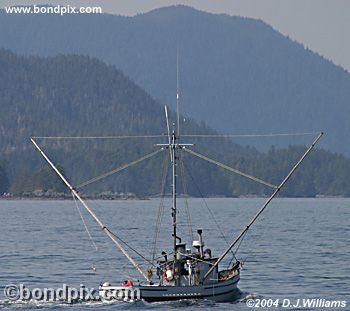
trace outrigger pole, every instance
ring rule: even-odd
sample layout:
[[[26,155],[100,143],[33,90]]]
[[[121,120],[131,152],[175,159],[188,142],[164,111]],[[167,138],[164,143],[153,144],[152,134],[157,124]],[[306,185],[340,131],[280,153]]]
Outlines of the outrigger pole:
[[[252,219],[249,223],[241,232],[238,236],[223,253],[220,257],[212,266],[204,276],[203,281],[207,278],[210,274],[219,264],[223,259],[237,243],[249,229],[251,226],[274,198],[280,191],[288,180],[293,174],[303,161],[310,152],[315,146],[324,133],[320,132],[316,139],[314,141],[304,153],[297,163],[296,163],[292,169],[275,190],[271,196],[267,200],[258,212]]]
[[[80,201],[83,206],[89,213],[100,227],[101,227],[104,232],[117,246],[127,258],[135,267],[142,275],[149,283],[150,281],[149,277],[146,274],[130,255],[126,251],[121,244],[115,237],[109,229],[99,219],[94,213],[80,196],[76,190],[67,180],[61,173],[42,150],[34,140],[32,137],[31,140],[34,145],[48,163],[61,179],[70,190],[75,197]]]

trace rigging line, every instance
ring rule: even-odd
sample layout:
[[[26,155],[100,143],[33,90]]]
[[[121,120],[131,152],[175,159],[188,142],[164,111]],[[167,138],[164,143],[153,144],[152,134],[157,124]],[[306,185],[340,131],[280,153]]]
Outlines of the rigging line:
[[[155,260],[162,259],[164,259],[164,256],[161,255],[161,256],[156,257]],[[167,254],[169,257],[174,254],[174,251],[170,252],[167,253]]]
[[[161,199],[159,207],[159,215],[158,213],[159,218],[157,219],[157,223],[154,240],[154,250],[152,258],[152,263],[154,260],[156,250],[156,246],[158,241],[159,236],[161,227],[161,223],[164,211],[165,190],[166,183],[168,175],[169,170],[169,166],[170,168],[167,155],[164,160],[163,174],[161,188]]]
[[[184,200],[186,209],[187,221],[188,224],[189,234],[192,242],[194,240],[193,233],[193,228],[191,216],[188,202],[187,197],[186,198],[188,192],[187,191],[187,185],[185,177],[185,171],[183,157],[182,153],[180,153],[180,171],[184,195]]]
[[[155,260],[156,247],[160,231],[161,220],[163,215],[164,207],[164,199],[165,187],[169,169],[168,155],[166,155],[166,156],[163,163],[163,172],[161,186],[161,191],[160,196],[161,194],[161,199],[159,204],[157,216],[156,225],[154,236],[153,246],[151,256],[151,262],[154,262]]]
[[[246,232],[242,237],[237,247],[234,252],[236,254],[238,251],[244,239],[247,235],[247,234],[249,231],[248,229]]]
[[[162,134],[160,135],[135,135],[115,136],[34,136],[31,138],[36,139],[122,139],[141,138],[155,138],[164,137],[167,135]]]
[[[239,170],[228,166],[222,163],[207,157],[192,150],[190,149],[184,148],[181,150],[183,150],[197,157],[207,161],[220,167],[227,170],[242,176],[259,183],[277,190],[277,186],[253,176],[243,172]]]
[[[98,251],[98,248],[91,235],[88,229],[87,225],[83,216],[77,202],[75,197],[73,193],[72,192],[72,196],[74,200],[75,204],[76,207],[79,213],[80,217],[82,221],[86,231],[88,235],[90,240],[95,248],[96,251]]]
[[[234,250],[236,251],[233,251],[234,256],[233,256],[228,265],[227,268],[229,268],[233,262],[233,260],[236,260],[237,262],[237,257],[236,255],[242,243],[248,232],[247,230],[246,232],[242,237],[236,249]]]
[[[125,164],[118,168],[112,170],[101,175],[91,179],[78,185],[76,188],[79,189],[93,183],[97,181],[105,178],[109,176],[119,172],[123,170],[141,162],[149,158],[154,156],[164,150],[165,149],[159,149],[155,151],[140,158],[129,163]]]
[[[298,161],[289,172],[274,191],[271,195],[265,202],[254,217],[251,220],[248,224],[235,239],[230,245],[217,260],[214,266],[211,267],[206,273],[203,278],[204,281],[210,274],[220,263],[225,257],[232,249],[242,237],[245,232],[249,230],[249,229],[259,217],[271,202],[278,194],[283,187],[305,159],[309,154],[313,150],[320,139],[323,135],[323,132],[321,132],[303,154]]]
[[[212,138],[223,138],[228,137],[226,138],[235,137],[268,137],[289,136],[305,136],[318,134],[321,132],[298,132],[296,133],[276,133],[256,134],[185,134],[181,136],[185,136],[187,137]]]
[[[39,152],[64,183],[81,203],[83,206],[89,213],[95,221],[101,228],[106,235],[113,241],[118,248],[127,258],[148,282],[151,280],[149,278],[141,268],[139,264],[136,263],[134,259],[130,256],[122,246],[120,242],[106,229],[106,227],[85,202],[81,197],[77,191],[67,180],[52,162],[48,156],[46,155],[32,137],[31,141]]]
[[[204,196],[194,178],[188,169],[187,170],[187,171],[194,184],[202,199],[206,207],[215,223],[220,232],[221,236],[226,243],[228,246],[229,244],[229,242],[225,236],[222,230],[213,213],[209,207],[205,199],[204,200]],[[231,252],[235,259],[236,257],[233,251],[231,251]],[[184,162],[183,165],[185,166]]]
[[[208,261],[209,260],[204,260],[191,256],[188,254],[186,254],[179,252],[180,255],[187,257],[195,261],[207,263],[205,264],[209,265],[213,265],[215,264]]]
[[[106,226],[106,230],[117,239],[131,250],[141,257],[144,260],[153,266],[155,266],[151,261],[146,258],[139,252],[118,236],[114,233],[107,227]]]

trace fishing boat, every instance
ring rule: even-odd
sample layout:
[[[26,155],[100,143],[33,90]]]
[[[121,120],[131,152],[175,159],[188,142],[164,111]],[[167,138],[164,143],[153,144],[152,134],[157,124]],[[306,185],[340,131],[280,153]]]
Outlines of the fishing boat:
[[[161,151],[167,151],[171,170],[171,185],[172,205],[171,212],[172,234],[172,249],[167,252],[163,251],[157,261],[148,261],[152,266],[147,271],[130,255],[126,248],[127,244],[105,224],[99,219],[78,191],[68,180],[42,149],[36,141],[37,137],[32,137],[31,141],[47,162],[68,188],[74,198],[78,200],[95,221],[138,271],[144,280],[127,280],[121,284],[116,284],[106,281],[100,284],[99,291],[102,300],[109,300],[113,299],[127,301],[143,300],[153,302],[192,299],[206,299],[218,302],[226,302],[233,301],[240,292],[237,286],[241,276],[241,263],[235,258],[228,268],[222,269],[220,265],[225,257],[230,253],[280,191],[315,146],[323,134],[320,132],[312,143],[281,182],[279,185],[274,185],[196,152],[194,144],[185,142],[184,139],[195,135],[180,135],[179,109],[177,103],[177,128],[170,129],[167,109],[165,106],[165,116],[167,129],[166,142],[155,145],[156,151],[132,162],[134,164],[144,160]],[[251,220],[219,256],[212,255],[212,250],[206,247],[205,238],[205,232],[201,229],[197,229],[197,236],[189,246],[185,244],[178,232],[177,185],[177,164],[181,151],[200,158],[236,174],[271,187],[273,191]],[[131,166],[126,164],[123,167],[113,171],[116,172]],[[143,255],[138,253],[143,258],[147,260]],[[180,95],[177,94],[177,102]]]

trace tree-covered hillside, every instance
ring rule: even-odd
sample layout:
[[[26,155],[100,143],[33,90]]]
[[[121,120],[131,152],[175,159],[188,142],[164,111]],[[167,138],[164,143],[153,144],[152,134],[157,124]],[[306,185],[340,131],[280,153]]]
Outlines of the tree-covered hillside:
[[[167,149],[149,159],[113,176],[108,177],[102,182],[79,188],[80,184],[96,176],[124,165],[156,150],[155,143],[166,143],[166,125],[163,106],[152,98],[119,70],[100,61],[86,56],[61,56],[46,58],[19,56],[7,50],[0,50],[0,163],[0,191],[21,195],[27,193],[53,191],[60,192],[66,189],[45,163],[30,141],[31,136],[78,136],[161,135],[156,137],[99,140],[91,139],[58,139],[36,138],[37,142],[83,194],[94,194],[103,192],[134,193],[138,195],[155,195],[161,192],[162,177],[168,168],[168,154]],[[286,149],[273,148],[265,153],[251,147],[238,145],[229,139],[211,139],[184,137],[180,138],[195,144],[194,150],[270,182],[278,184],[306,148],[293,146]],[[340,195],[349,195],[350,160],[323,150],[317,150],[309,158],[284,193],[289,196]],[[193,158],[186,153],[181,158],[184,164],[179,164],[179,192],[197,196],[202,195],[267,195],[269,189],[238,176],[232,175],[201,160]],[[182,122],[182,134],[215,133],[205,125],[186,117],[186,122]],[[175,121],[174,113],[170,111],[170,120]],[[168,192],[170,183],[164,191]]]
[[[199,120],[203,120],[217,131],[229,133],[258,133],[288,131],[322,130],[328,134],[320,145],[332,151],[350,155],[348,136],[350,129],[350,76],[348,72],[279,33],[262,21],[234,16],[211,14],[183,6],[162,8],[133,17],[105,15],[68,15],[62,16],[39,14],[10,14],[0,13],[0,46],[22,53],[40,55],[55,55],[59,53],[81,53],[97,57],[120,68],[153,97],[164,103],[172,102],[176,87],[176,50],[180,55],[180,85],[183,111]]]

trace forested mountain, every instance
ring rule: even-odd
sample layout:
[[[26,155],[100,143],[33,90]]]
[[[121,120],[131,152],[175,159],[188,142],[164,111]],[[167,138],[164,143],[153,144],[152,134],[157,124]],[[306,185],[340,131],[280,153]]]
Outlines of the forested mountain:
[[[163,107],[115,67],[86,56],[59,56],[47,58],[19,56],[7,50],[0,50],[0,127],[0,191],[21,195],[35,191],[65,191],[62,183],[58,180],[30,142],[30,136],[73,136],[161,135],[155,138],[111,139],[106,141],[89,139],[58,139],[36,138],[37,141],[72,182],[84,194],[95,194],[104,191],[123,193],[131,192],[140,195],[152,195],[161,193],[162,176],[168,167],[167,161],[168,154],[166,150],[124,172],[108,177],[102,182],[80,189],[79,185],[85,181],[137,159],[157,149],[155,143],[166,142],[166,126]],[[196,143],[195,150],[270,182],[279,183],[306,148],[292,145],[286,149],[273,148],[264,153],[248,146],[241,146],[228,139],[212,139],[192,138],[190,142]],[[309,158],[284,193],[289,196],[340,195],[349,195],[350,183],[347,177],[350,173],[350,159],[318,149]],[[269,189],[238,176],[229,174],[199,159],[191,158],[185,153],[181,158],[184,164],[179,164],[179,192],[194,195],[267,195]],[[197,134],[215,132],[203,124],[186,117],[186,122],[182,122],[182,133]],[[170,111],[170,120],[175,121],[174,114]]]
[[[255,133],[315,130],[324,130],[327,134],[321,145],[330,150],[350,155],[348,135],[350,131],[350,76],[348,72],[279,33],[262,21],[249,18],[205,13],[185,6],[163,8],[133,17],[105,15],[78,15],[12,14],[0,13],[0,46],[22,53],[40,55],[55,55],[59,53],[81,53],[94,56],[120,68],[152,96],[163,103],[172,103],[176,87],[176,54],[178,48],[180,56],[180,82],[182,111],[204,121],[218,131],[234,133]]]

